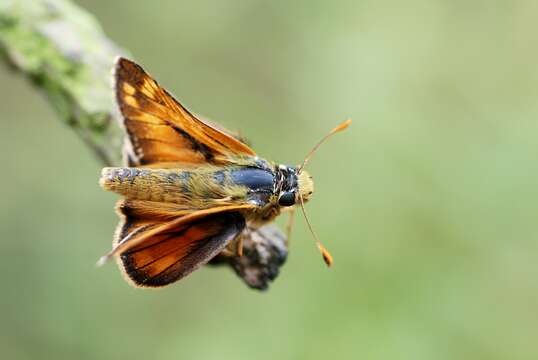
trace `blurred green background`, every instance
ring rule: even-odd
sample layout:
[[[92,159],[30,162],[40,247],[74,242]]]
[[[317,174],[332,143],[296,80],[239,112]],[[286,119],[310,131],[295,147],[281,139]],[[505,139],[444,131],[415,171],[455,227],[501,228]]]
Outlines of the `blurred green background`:
[[[325,144],[308,166],[316,182],[316,194],[308,206],[313,225],[335,257],[334,268],[326,270],[302,219],[298,216],[288,262],[268,293],[250,291],[230,270],[205,268],[173,286],[157,291],[130,289],[113,264],[97,269],[93,264],[109,247],[117,219],[112,209],[117,196],[103,192],[97,185],[100,165],[82,143],[61,123],[45,99],[20,76],[0,67],[0,157],[2,161],[0,243],[2,286],[0,301],[0,353],[3,359],[360,359],[538,359],[538,185],[538,2],[529,1],[210,1],[182,2],[178,1],[78,0],[79,4],[95,14],[110,37],[131,51],[140,63],[193,110],[247,135],[260,155],[284,163],[297,164],[313,144],[332,127],[349,116],[355,120],[351,128]]]

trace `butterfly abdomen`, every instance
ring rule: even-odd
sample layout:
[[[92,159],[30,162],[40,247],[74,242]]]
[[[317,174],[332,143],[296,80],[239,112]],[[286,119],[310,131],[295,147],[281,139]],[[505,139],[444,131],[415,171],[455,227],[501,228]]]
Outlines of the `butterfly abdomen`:
[[[100,180],[100,185],[106,190],[114,192],[129,198],[152,201],[165,202],[181,203],[186,201],[190,194],[190,173],[175,170],[163,169],[129,168],[103,168]]]

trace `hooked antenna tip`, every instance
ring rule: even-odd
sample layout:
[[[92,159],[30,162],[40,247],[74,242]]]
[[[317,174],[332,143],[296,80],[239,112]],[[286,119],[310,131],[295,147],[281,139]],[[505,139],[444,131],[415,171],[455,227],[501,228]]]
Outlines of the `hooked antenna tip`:
[[[318,248],[320,252],[322,255],[324,261],[328,267],[331,267],[333,263],[333,258],[331,254],[329,252],[321,243],[317,243]]]
[[[353,119],[349,118],[348,119],[344,121],[344,122],[340,124],[332,130],[332,133],[338,132],[344,130],[351,125]]]

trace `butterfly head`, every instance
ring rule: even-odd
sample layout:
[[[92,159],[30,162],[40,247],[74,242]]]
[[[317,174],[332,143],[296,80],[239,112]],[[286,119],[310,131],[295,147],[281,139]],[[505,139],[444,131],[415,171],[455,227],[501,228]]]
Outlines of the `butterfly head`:
[[[300,196],[306,203],[313,192],[313,184],[312,177],[307,172],[303,171],[299,172],[296,167],[294,167],[283,165],[278,166],[278,179],[279,177],[278,186],[279,190],[278,201],[279,206],[288,207],[296,205],[300,203]]]

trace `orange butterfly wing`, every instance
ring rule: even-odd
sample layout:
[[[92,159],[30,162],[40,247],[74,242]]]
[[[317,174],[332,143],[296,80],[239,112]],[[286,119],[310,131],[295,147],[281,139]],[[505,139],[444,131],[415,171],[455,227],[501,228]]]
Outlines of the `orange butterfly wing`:
[[[116,63],[115,74],[116,99],[124,119],[124,123],[134,154],[131,154],[132,165],[149,165],[153,163],[181,163],[194,164],[207,162],[212,163],[224,163],[230,160],[235,156],[255,156],[255,152],[245,144],[232,136],[198,119],[169,94],[137,64],[124,58],[119,58]]]
[[[176,205],[134,200],[123,200],[119,202],[118,211],[122,218],[116,234],[115,247],[105,258],[118,254],[118,262],[129,282],[135,286],[144,287],[161,287],[181,279],[209,261],[223,250],[229,242],[239,235],[245,227],[245,220],[239,211],[242,207],[226,207],[192,212],[182,209]]]

